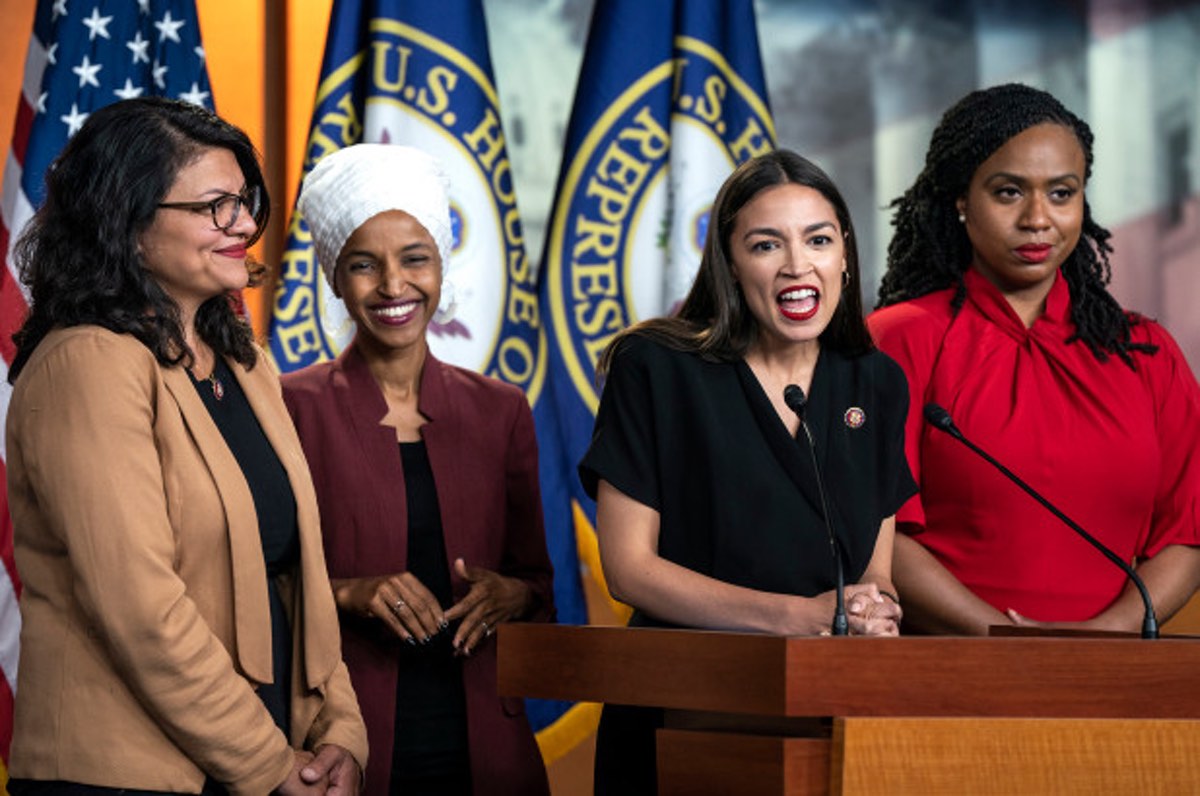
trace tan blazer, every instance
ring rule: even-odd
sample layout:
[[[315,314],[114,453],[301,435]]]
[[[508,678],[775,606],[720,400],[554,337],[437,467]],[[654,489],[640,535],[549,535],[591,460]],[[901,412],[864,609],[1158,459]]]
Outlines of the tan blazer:
[[[290,747],[311,749],[326,742],[341,745],[366,765],[366,733],[340,654],[338,622],[323,558],[316,500],[301,448],[282,402],[278,379],[264,356],[251,372],[229,363],[289,477],[297,505],[301,555],[290,598],[295,639],[291,739],[285,739],[252,689],[272,677],[267,581],[252,495],[232,455],[182,367],[163,368],[137,339],[88,325],[53,332],[39,345],[15,384],[7,421],[8,480],[18,572],[23,582],[21,650],[10,774],[15,777],[68,780],[111,787],[200,792],[206,773],[238,794],[265,794],[285,779],[294,761]]]

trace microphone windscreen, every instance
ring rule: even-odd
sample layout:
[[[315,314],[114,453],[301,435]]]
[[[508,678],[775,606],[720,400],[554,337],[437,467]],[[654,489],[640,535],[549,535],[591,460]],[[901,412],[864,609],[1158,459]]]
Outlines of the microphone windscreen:
[[[927,403],[924,407],[923,413],[927,422],[936,427],[944,431],[951,432],[954,430],[954,423],[948,411],[937,403]]]
[[[804,392],[798,385],[790,384],[785,387],[784,392],[784,399],[786,404],[792,411],[798,415],[802,415],[806,404],[806,398]]]

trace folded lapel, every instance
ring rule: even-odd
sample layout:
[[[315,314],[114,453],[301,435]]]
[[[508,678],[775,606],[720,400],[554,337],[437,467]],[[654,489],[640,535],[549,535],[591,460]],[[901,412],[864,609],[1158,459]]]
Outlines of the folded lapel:
[[[327,681],[340,659],[337,637],[331,632],[338,623],[324,561],[315,491],[301,445],[281,397],[277,380],[265,356],[261,355],[254,371],[248,371],[234,361],[230,365],[266,437],[286,471],[295,501],[301,552],[301,594],[303,615],[295,617],[294,624],[299,625],[302,619],[306,628],[328,632],[303,632],[304,670],[308,687],[314,688]]]
[[[373,505],[376,516],[365,521],[362,527],[374,529],[385,528],[390,531],[369,540],[359,540],[357,549],[370,552],[371,560],[356,561],[356,568],[362,572],[375,572],[382,562],[394,563],[399,571],[407,570],[407,502],[402,463],[395,428],[379,424],[388,412],[386,401],[366,362],[353,343],[341,356],[339,362],[342,378],[333,379],[336,396],[334,410],[348,413],[355,440],[348,443],[347,449],[360,455],[362,487],[355,492]]]
[[[810,394],[807,406],[806,420],[814,439],[816,455],[823,477],[827,477],[831,459],[831,446],[834,435],[833,430],[840,418],[836,416],[839,411],[834,405],[838,396],[844,396],[844,392],[837,391],[835,367],[831,367],[832,354],[822,352],[815,367],[810,387]]]
[[[267,578],[257,518],[252,495],[240,467],[196,391],[184,368],[172,367],[162,369],[164,383],[175,400],[212,477],[224,507],[230,547],[229,551],[232,573],[237,660],[242,671],[256,682],[270,682],[273,677]]]
[[[749,366],[743,361],[737,361],[736,370],[753,415],[768,446],[789,477],[819,517],[823,514],[811,457],[807,449],[809,443],[801,431],[798,439],[791,436]]]
[[[839,405],[850,393],[846,382],[848,373],[847,368],[839,366],[845,362],[835,353],[822,351],[815,367],[810,389],[811,394],[807,408],[806,419],[814,439],[817,460],[819,464],[831,515],[830,521],[836,535],[845,545],[842,529],[843,525],[837,499],[841,485],[834,483],[838,473],[845,471],[835,466],[841,458],[834,445],[842,441],[843,415],[846,408]]]

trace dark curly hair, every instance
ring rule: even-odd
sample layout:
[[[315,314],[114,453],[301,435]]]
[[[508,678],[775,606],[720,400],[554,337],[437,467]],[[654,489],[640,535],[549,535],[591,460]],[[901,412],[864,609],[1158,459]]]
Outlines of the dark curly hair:
[[[640,334],[675,349],[695,352],[712,361],[731,361],[742,358],[757,336],[758,324],[749,310],[733,276],[730,239],[740,210],[767,188],[793,183],[819,191],[831,204],[845,238],[845,255],[849,281],[828,325],[819,336],[820,344],[851,357],[873,350],[873,343],[864,321],[860,284],[860,268],[854,229],[847,204],[831,179],[815,164],[792,151],[779,148],[742,163],[726,180],[715,198],[698,272],[690,291],[675,316],[650,319],[633,326],[619,334],[602,355],[597,370],[598,375],[606,372],[617,347],[628,334]]]
[[[905,194],[893,201],[895,231],[888,248],[887,269],[880,284],[877,307],[883,307],[954,286],[953,306],[957,312],[965,299],[964,273],[971,265],[973,250],[966,231],[958,219],[957,200],[966,194],[972,177],[981,164],[1013,137],[1031,127],[1048,122],[1073,130],[1086,158],[1085,180],[1090,179],[1093,161],[1093,135],[1088,125],[1045,91],[1020,84],[1006,84],[971,92],[948,110],[933,133],[922,172]],[[1131,341],[1131,327],[1139,322],[1138,316],[1128,315],[1106,289],[1111,277],[1109,231],[1096,223],[1085,198],[1081,239],[1060,269],[1071,291],[1071,317],[1076,329],[1068,341],[1082,340],[1100,362],[1113,353],[1133,368],[1132,351],[1155,352],[1156,346]]]
[[[178,307],[142,265],[138,256],[138,238],[150,225],[179,171],[212,147],[232,151],[249,187],[257,187],[261,197],[255,239],[263,230],[269,214],[269,201],[254,147],[244,132],[203,108],[177,100],[151,97],[120,101],[93,112],[46,173],[46,199],[16,243],[15,259],[31,298],[30,313],[13,339],[18,349],[8,375],[14,383],[37,345],[54,328],[90,324],[137,337],[163,365],[191,364],[193,353],[186,345]],[[249,368],[255,365],[256,353],[251,326],[234,311],[229,295],[210,298],[196,311],[196,334],[220,356],[230,357]],[[251,265],[252,278],[261,274],[261,266]]]

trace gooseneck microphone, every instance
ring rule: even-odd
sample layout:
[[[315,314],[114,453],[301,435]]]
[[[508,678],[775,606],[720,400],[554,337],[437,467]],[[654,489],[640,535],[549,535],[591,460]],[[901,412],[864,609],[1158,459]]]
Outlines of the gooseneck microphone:
[[[955,438],[994,467],[1079,535],[1123,571],[1135,585],[1139,592],[1144,605],[1144,617],[1141,634],[1142,638],[1150,639],[1159,638],[1158,625],[1150,595],[1143,581],[1133,568],[1117,554],[1085,530],[998,461],[964,436],[954,423],[948,411],[936,403],[927,403],[922,413],[929,424]]]
[[[824,519],[836,571],[835,610],[831,631],[832,635],[839,636],[848,635],[848,621],[845,608],[844,566],[833,528],[831,516],[821,474],[816,455],[814,439],[805,419],[805,411],[807,400],[802,389],[798,385],[792,384],[785,387],[784,398],[786,405],[797,415],[808,442]]]

